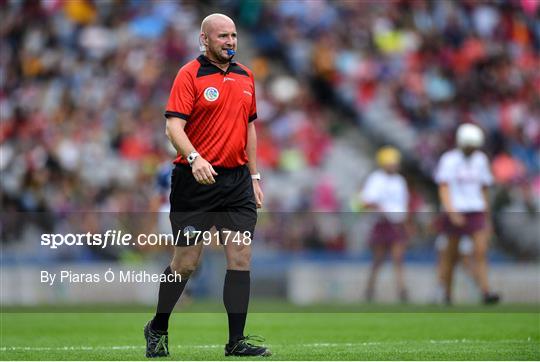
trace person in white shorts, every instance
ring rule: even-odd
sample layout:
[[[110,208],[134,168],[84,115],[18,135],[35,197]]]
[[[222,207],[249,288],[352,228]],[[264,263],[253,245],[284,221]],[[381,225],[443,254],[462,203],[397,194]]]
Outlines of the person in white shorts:
[[[488,244],[491,233],[490,220],[490,209],[488,193],[489,186],[494,183],[487,156],[479,148],[483,146],[484,140],[483,132],[478,126],[471,124],[462,124],[458,129],[456,135],[457,148],[447,151],[441,156],[435,175],[435,179],[438,185],[439,196],[445,213],[442,224],[443,232],[448,236],[448,245],[442,259],[442,268],[447,303],[451,303],[453,271],[458,259],[458,247],[460,238],[467,235],[472,238],[474,246],[473,254],[475,279],[483,295],[483,302],[487,304],[497,303],[501,297],[489,290],[487,259]]]
[[[406,248],[407,236],[405,229],[409,199],[409,195],[406,181],[398,172],[401,156],[398,150],[392,147],[384,147],[378,151],[376,158],[379,168],[368,176],[360,195],[363,208],[374,211],[377,215],[377,220],[371,231],[369,243],[373,253],[373,260],[365,296],[368,301],[373,299],[376,278],[379,270],[387,254],[391,255],[393,261],[398,295],[402,303],[408,299],[403,276],[403,259]]]

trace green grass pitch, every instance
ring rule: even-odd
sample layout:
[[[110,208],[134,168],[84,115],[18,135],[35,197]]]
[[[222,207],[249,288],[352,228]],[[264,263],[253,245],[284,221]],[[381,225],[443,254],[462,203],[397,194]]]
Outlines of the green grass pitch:
[[[322,308],[314,310],[280,306],[277,312],[257,312],[249,314],[246,332],[266,337],[266,343],[274,353],[268,360],[540,360],[540,314],[536,307],[518,311],[502,307],[488,308],[476,307],[469,310],[402,307],[363,308],[365,313],[335,312],[336,308],[328,308],[333,313],[321,313]],[[89,310],[67,313],[44,309],[7,309],[2,310],[0,354],[2,360],[144,360],[144,341],[141,329],[152,314],[149,309],[107,313]],[[174,313],[171,323],[169,342],[172,360],[222,360],[227,327],[225,313],[203,313],[189,308]]]

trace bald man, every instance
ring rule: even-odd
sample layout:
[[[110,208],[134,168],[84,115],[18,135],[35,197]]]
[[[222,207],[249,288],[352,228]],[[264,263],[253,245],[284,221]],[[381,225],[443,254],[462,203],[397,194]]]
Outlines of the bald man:
[[[171,206],[170,219],[175,240],[174,256],[161,276],[157,310],[154,318],[143,328],[147,344],[146,357],[164,357],[169,355],[168,342],[168,323],[172,310],[179,299],[191,275],[199,264],[203,245],[217,243],[223,246],[227,262],[223,294],[223,300],[228,315],[229,339],[225,347],[225,356],[270,356],[270,349],[252,344],[244,334],[250,291],[251,242],[257,218],[257,209],[263,205],[263,195],[259,182],[261,178],[256,166],[256,133],[253,121],[257,118],[254,80],[252,72],[242,64],[233,61],[237,46],[237,34],[234,22],[224,14],[211,14],[201,22],[200,43],[204,54],[183,66],[176,75],[165,111],[167,136],[177,152],[172,175],[170,202]]]

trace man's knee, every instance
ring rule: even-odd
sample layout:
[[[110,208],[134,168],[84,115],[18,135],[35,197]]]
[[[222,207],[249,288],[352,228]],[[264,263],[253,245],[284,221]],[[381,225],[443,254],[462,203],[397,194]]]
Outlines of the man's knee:
[[[195,253],[188,253],[190,254],[178,255],[175,254],[170,264],[171,272],[180,274],[184,278],[189,278],[196,269],[198,265],[199,255]]]
[[[172,274],[173,273],[179,274],[184,278],[189,278],[195,271],[197,267],[197,265],[195,264],[189,263],[177,263],[171,262],[170,266]]]

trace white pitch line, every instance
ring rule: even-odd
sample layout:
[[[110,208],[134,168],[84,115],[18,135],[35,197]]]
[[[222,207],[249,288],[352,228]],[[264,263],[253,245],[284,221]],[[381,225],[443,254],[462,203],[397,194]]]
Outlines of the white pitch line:
[[[501,343],[529,343],[533,342],[530,337],[526,340],[522,340],[514,339],[493,341],[465,339],[443,340],[415,341],[381,342],[336,343],[315,343],[293,344],[270,344],[269,347],[289,347],[293,346],[300,347],[318,347],[322,348],[329,347],[351,347],[398,344],[422,343],[441,344],[456,344]],[[122,346],[73,346],[51,347],[18,346],[4,347],[0,347],[0,351],[4,352],[7,351],[82,351],[105,350],[142,350],[146,347],[143,345],[126,345]],[[216,349],[223,348],[223,345],[211,344],[206,345],[180,345],[172,346],[175,348]]]

